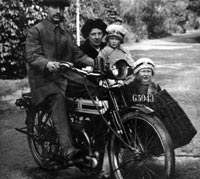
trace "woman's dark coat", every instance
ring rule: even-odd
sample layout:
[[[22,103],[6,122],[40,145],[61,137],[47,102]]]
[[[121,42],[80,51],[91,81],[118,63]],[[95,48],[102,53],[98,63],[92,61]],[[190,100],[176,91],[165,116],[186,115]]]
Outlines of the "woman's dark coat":
[[[90,44],[89,40],[87,40],[82,44],[81,43],[80,48],[85,54],[94,59],[98,56],[99,52],[100,51],[98,51]],[[106,45],[106,44],[102,42],[100,46],[100,50],[103,49]]]

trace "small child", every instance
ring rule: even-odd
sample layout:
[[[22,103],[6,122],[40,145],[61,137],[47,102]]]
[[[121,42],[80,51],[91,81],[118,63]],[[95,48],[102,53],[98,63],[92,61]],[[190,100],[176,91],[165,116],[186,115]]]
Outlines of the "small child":
[[[127,32],[125,28],[121,25],[116,24],[112,24],[108,26],[106,30],[108,34],[106,38],[107,44],[99,53],[98,57],[96,58],[100,58],[104,59],[105,64],[109,64],[109,68],[113,68],[113,66],[117,61],[122,59],[126,61],[127,62],[129,66],[133,68],[134,64],[134,61],[129,51],[123,48],[121,44],[124,43],[124,39]],[[99,178],[103,177],[106,178],[110,176],[111,169],[110,171],[110,169],[107,148],[106,146],[105,150],[102,168],[102,172],[100,173]],[[126,78],[127,80],[129,79],[127,78]]]
[[[107,44],[99,53],[98,58],[101,58],[105,60],[105,63],[108,63],[111,68],[118,60],[123,59],[132,67],[134,63],[134,61],[129,51],[124,48],[123,48],[121,44],[124,43],[124,39],[127,32],[127,30],[121,25],[116,24],[112,24],[107,27],[106,32],[108,33],[106,38]]]
[[[153,102],[153,95],[160,91],[162,91],[161,90],[160,86],[156,83],[154,81],[153,77],[155,73],[155,65],[153,61],[151,59],[147,58],[139,58],[134,64],[133,75],[134,73],[135,77],[133,81],[128,84],[123,86],[124,94],[125,94],[125,98],[128,104],[132,103],[133,102]]]

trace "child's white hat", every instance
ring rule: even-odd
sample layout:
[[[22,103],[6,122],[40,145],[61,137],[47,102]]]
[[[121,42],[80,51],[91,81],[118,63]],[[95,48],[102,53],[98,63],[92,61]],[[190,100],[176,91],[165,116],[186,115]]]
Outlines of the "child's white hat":
[[[149,58],[140,58],[134,63],[134,67],[133,72],[134,74],[138,73],[141,69],[148,68],[152,70],[153,74],[154,74],[155,67],[155,63]]]
[[[118,37],[121,41],[123,41],[125,36],[127,32],[127,30],[121,25],[116,24],[113,24],[109,25],[106,29],[107,34],[108,32],[107,38],[111,37],[112,36]]]

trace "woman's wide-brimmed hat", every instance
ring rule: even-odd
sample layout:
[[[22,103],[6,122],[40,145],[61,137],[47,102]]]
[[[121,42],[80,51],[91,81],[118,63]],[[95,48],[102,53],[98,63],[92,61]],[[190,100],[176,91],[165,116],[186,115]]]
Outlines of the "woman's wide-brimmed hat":
[[[57,5],[66,6],[70,6],[70,0],[43,0],[43,4],[48,6],[49,5]]]
[[[88,19],[84,25],[83,26],[81,30],[82,34],[85,39],[87,39],[88,36],[92,29],[96,28],[102,30],[102,31],[105,36],[106,30],[107,25],[100,19]]]

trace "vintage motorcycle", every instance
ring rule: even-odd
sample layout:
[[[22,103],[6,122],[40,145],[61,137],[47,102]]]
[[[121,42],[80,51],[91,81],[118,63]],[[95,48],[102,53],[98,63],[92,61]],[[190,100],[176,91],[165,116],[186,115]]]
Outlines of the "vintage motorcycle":
[[[30,93],[24,93],[21,98],[16,100],[16,105],[26,110],[26,114],[25,127],[21,128],[17,128],[18,131],[27,134],[29,147],[35,161],[39,166],[45,169],[64,169],[73,166],[77,166],[83,171],[89,172],[96,175],[101,169],[105,149],[106,147],[109,156],[110,174],[114,179],[127,179],[131,178],[136,179],[165,179],[169,178],[173,175],[175,167],[175,161],[173,144],[169,134],[162,122],[156,117],[153,110],[144,105],[138,104],[132,106],[128,106],[124,98],[119,81],[127,75],[128,66],[124,60],[119,60],[114,64],[112,68],[105,68],[101,66],[101,70],[94,72],[90,72],[76,68],[72,64],[65,62],[60,65],[62,74],[70,70],[80,75],[86,80],[91,81],[98,80],[98,83],[103,90],[102,95],[97,95],[91,94],[86,81],[85,86],[88,97],[84,99],[82,95],[77,97],[69,96],[65,97],[68,103],[68,113],[73,139],[77,148],[82,149],[82,156],[71,161],[63,158],[58,136],[56,132],[54,123],[51,118],[51,114],[42,106],[35,108],[31,103],[31,98]],[[57,164],[59,164],[60,168],[56,168]]]

